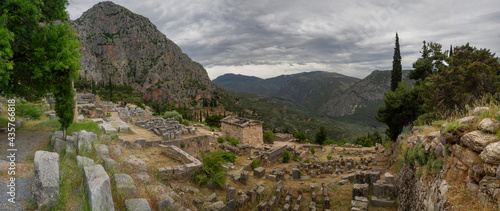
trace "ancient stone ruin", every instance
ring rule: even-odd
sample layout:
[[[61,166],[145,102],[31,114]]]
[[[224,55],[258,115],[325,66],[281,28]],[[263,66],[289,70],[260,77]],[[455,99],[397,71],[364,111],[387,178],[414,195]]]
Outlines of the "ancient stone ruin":
[[[223,137],[232,137],[240,140],[240,143],[244,143],[249,145],[253,147],[260,147],[263,145],[263,141],[262,122],[260,121],[231,116],[229,116],[221,120],[221,131]]]

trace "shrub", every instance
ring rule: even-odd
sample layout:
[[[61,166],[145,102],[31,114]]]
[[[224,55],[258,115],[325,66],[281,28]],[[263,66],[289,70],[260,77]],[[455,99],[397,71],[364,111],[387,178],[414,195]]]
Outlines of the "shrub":
[[[332,156],[331,155],[327,155],[327,160],[331,160],[332,158]]]
[[[322,144],[325,146],[333,144],[333,141],[331,139],[327,138],[325,142]]]
[[[111,117],[112,116],[110,112],[107,112],[106,115],[106,117]]]
[[[450,132],[458,132],[460,129],[465,128],[466,128],[470,125],[464,124],[458,124],[458,120],[447,124],[445,129],[444,131],[445,133]]]
[[[253,159],[251,164],[251,168],[254,169],[255,169],[261,166],[261,160],[259,159]]]
[[[221,158],[227,162],[229,162],[234,163],[236,160],[236,156],[235,154],[224,151],[219,150],[214,152],[212,152],[216,155],[221,157]]]
[[[183,119],[181,114],[180,114],[176,111],[166,111],[162,114],[162,118],[166,118],[165,119],[169,118],[173,118],[177,121],[181,123],[182,121],[183,123]]]
[[[434,162],[432,164],[432,173],[435,174],[439,173],[442,167],[443,163],[443,159],[441,158],[434,160]]]
[[[302,132],[298,132],[294,134],[294,138],[295,138],[301,141],[302,142],[304,142],[307,138],[306,134]]]
[[[189,121],[188,120],[184,120],[183,119],[182,124],[188,127],[189,125]]]
[[[277,136],[272,132],[274,131],[268,130],[263,134],[263,138],[266,143],[272,144],[274,139]]]
[[[288,163],[290,159],[290,153],[287,151],[285,151],[283,155],[283,163]]]
[[[222,165],[224,159],[217,153],[206,153],[200,152],[203,168],[196,173],[193,178],[195,182],[199,185],[205,185],[209,188],[223,189],[225,183],[225,179],[226,173]]]
[[[33,119],[40,119],[40,118],[44,113],[45,110],[43,106],[35,105],[32,104],[23,100],[19,102],[19,103],[16,107],[16,114],[20,115],[21,116]]]
[[[217,140],[218,143],[223,143],[225,141],[224,138],[220,137],[218,137]]]
[[[310,151],[313,156],[315,154],[315,150],[314,147],[311,147]]]
[[[225,140],[232,145],[235,146],[239,144],[239,140],[232,137],[227,136]]]
[[[303,161],[306,163],[310,163],[310,161],[308,157],[306,160]]]
[[[181,148],[184,148],[186,146],[185,142],[182,142],[181,144]]]

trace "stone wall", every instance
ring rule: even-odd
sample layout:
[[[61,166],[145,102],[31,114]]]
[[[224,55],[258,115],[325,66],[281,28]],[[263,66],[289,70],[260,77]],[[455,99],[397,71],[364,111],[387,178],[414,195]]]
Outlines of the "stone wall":
[[[162,141],[161,144],[164,145],[171,145],[180,148],[190,154],[198,154],[200,150],[204,152],[206,152],[210,150],[210,142],[213,138],[213,137],[206,135],[202,135],[200,136],[196,136],[183,139],[177,139],[169,141]],[[182,147],[182,143],[184,143],[184,147]]]

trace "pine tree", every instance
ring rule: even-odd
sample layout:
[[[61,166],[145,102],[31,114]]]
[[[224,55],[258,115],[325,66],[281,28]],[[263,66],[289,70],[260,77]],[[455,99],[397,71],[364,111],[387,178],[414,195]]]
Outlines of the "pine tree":
[[[398,84],[402,79],[402,72],[401,59],[399,41],[398,35],[396,32],[396,38],[394,51],[393,62],[393,66],[391,74],[391,91],[395,91],[398,86]]]
[[[319,132],[315,134],[315,140],[317,144],[322,145],[324,145],[322,144],[326,141],[327,135],[326,128],[322,126],[321,125]]]
[[[112,85],[111,77],[109,77],[109,85],[108,83],[109,91],[109,101],[112,101],[112,96],[113,98],[112,91],[113,88]]]

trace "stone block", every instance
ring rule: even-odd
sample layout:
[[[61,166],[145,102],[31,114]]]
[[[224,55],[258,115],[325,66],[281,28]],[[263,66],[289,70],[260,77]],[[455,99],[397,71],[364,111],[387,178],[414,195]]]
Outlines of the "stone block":
[[[131,175],[132,178],[136,181],[140,183],[149,184],[151,183],[151,179],[149,175],[145,172],[139,172],[141,173],[136,173]]]
[[[109,157],[109,152],[107,146],[103,144],[95,144],[94,147],[97,155],[101,157]]]
[[[94,160],[90,159],[91,158],[81,156],[77,156],[77,166],[84,168],[82,167],[87,166],[93,166],[94,164]]]
[[[301,177],[301,173],[299,169],[297,168],[293,168],[292,171],[292,179],[295,180],[299,180]]]
[[[36,201],[39,207],[50,206],[56,204],[59,198],[59,154],[53,152],[41,151],[36,151],[34,159],[34,179],[32,187],[33,194]]]
[[[374,206],[379,207],[394,207],[395,204],[394,201],[395,200],[391,200],[379,197],[373,196],[372,196],[371,200]]]
[[[388,172],[387,171],[384,175],[384,179],[386,183],[390,184],[394,184],[394,176]]]
[[[163,196],[161,200],[158,200],[157,205],[159,211],[168,210],[175,210],[174,207],[175,202],[169,195],[165,194],[163,194]]]
[[[206,201],[211,202],[216,202],[217,200],[217,194],[215,193],[213,193],[207,197],[206,200]]]
[[[60,154],[65,150],[66,150],[67,143],[66,142],[62,140],[57,138],[54,142],[55,142],[53,148],[53,152],[55,152],[59,154]]]
[[[249,177],[249,175],[248,171],[243,171],[245,170],[241,171],[240,179],[239,180],[242,184],[246,185],[248,181]]]
[[[113,199],[111,191],[111,186],[109,177],[104,169],[102,165],[96,165],[92,166],[84,166],[84,173],[85,189],[87,197],[91,210],[103,210],[114,211],[114,206]]]
[[[135,198],[133,199],[129,199],[125,200],[125,210],[128,211],[151,211],[151,208],[147,200],[143,198]]]
[[[138,172],[145,172],[147,171],[147,167],[146,163],[142,160],[138,158],[137,159],[134,155],[130,155],[123,163],[123,165],[129,168]]]
[[[114,160],[110,158],[103,158],[104,163],[104,167],[106,171],[118,171],[122,168],[121,167],[120,163],[118,163]]]
[[[135,185],[135,183],[131,176],[130,176],[126,174],[115,174],[113,175],[114,187],[116,188],[117,194],[121,196],[123,198],[134,198],[137,194],[137,189]]]
[[[265,174],[265,168],[261,167],[259,167],[255,169],[254,168],[253,175],[255,178],[260,178],[264,176]]]
[[[146,140],[144,138],[140,138],[138,139],[137,139],[133,142],[136,143],[142,146],[143,148],[145,145]]]
[[[232,187],[229,187],[227,191],[226,199],[227,201],[232,200],[236,200],[236,189]]]
[[[353,200],[355,196],[367,197],[368,196],[369,186],[368,184],[354,184],[353,189]]]
[[[225,207],[224,202],[222,201],[218,201],[216,202],[211,204],[205,209],[208,211],[224,211]]]

